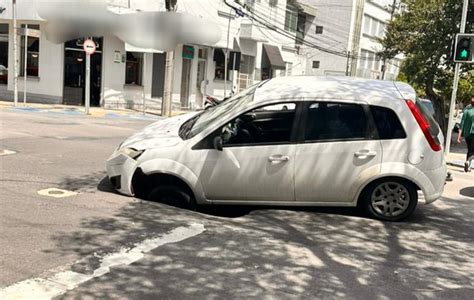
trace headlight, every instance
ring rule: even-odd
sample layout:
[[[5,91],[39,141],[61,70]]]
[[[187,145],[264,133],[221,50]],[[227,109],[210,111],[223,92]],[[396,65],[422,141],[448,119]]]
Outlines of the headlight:
[[[122,154],[127,156],[133,159],[137,159],[144,151],[145,150],[138,150],[131,148],[122,148],[116,153],[121,154]]]

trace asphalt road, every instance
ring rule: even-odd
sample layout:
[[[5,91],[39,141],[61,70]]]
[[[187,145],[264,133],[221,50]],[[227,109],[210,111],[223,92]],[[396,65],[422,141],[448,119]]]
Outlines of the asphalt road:
[[[428,206],[421,202],[413,216],[403,223],[389,223],[368,219],[352,209],[307,208],[218,207],[201,214],[115,194],[105,179],[105,160],[123,139],[151,121],[124,119],[110,119],[32,112],[0,111],[0,149],[18,151],[0,158],[0,296],[26,294],[28,298],[38,298],[43,294],[67,299],[90,298],[176,299],[263,298],[444,299],[474,299],[474,176],[451,167],[455,180],[447,185],[442,199]],[[38,191],[47,188],[59,188],[76,192],[73,196],[60,198],[38,195]]]

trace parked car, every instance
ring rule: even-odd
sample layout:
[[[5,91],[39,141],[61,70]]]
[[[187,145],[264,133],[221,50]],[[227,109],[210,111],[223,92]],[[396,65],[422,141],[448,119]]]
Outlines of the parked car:
[[[6,84],[8,81],[8,70],[4,65],[0,65],[0,83]]]
[[[444,138],[436,121],[416,97],[414,89],[405,83],[342,77],[309,77],[297,76],[275,78],[261,83],[235,95],[219,105],[208,110],[158,121],[127,139],[116,149],[107,162],[107,171],[112,183],[120,193],[145,198],[179,206],[222,204],[327,206],[361,207],[374,218],[393,221],[401,220],[411,215],[418,203],[417,191],[422,190],[426,204],[439,198],[443,191],[447,171],[441,146]]]

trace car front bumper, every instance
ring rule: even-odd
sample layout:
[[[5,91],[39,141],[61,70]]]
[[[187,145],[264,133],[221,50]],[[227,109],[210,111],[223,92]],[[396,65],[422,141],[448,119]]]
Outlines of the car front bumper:
[[[125,195],[133,196],[134,194],[131,184],[133,176],[137,166],[137,161],[123,154],[114,153],[107,161],[106,166],[108,176],[117,191]]]

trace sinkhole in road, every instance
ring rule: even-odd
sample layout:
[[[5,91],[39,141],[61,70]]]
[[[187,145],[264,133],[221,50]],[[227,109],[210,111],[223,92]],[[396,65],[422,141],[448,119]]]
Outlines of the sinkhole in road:
[[[77,195],[78,193],[73,191],[63,190],[65,189],[51,188],[46,188],[48,189],[39,190],[37,193],[40,195],[52,197],[57,198],[61,198],[73,196]]]

